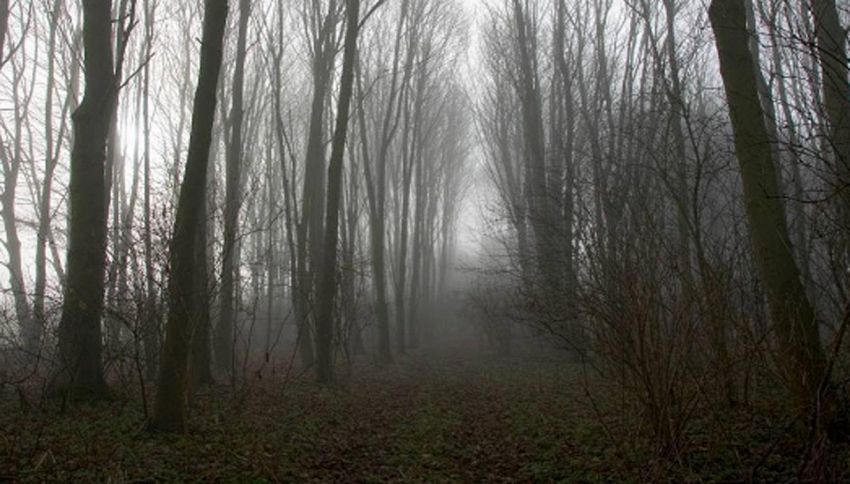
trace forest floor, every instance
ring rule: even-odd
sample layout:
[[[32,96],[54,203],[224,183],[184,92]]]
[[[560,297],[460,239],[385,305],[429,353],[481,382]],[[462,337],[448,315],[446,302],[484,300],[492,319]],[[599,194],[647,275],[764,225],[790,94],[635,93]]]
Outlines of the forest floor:
[[[21,411],[16,399],[7,398],[0,403],[0,481],[222,481],[322,482],[433,481],[439,482],[542,481],[768,480],[793,478],[799,470],[801,448],[783,436],[764,409],[740,411],[732,415],[699,415],[676,458],[659,458],[631,421],[602,416],[615,404],[589,399],[581,366],[548,359],[499,359],[453,352],[428,357],[410,355],[383,369],[364,361],[345,368],[351,372],[332,388],[321,388],[306,378],[285,383],[271,378],[256,381],[237,395],[223,388],[208,390],[193,402],[190,434],[177,436],[153,435],[144,432],[144,413],[137,397],[90,405],[75,405],[61,412],[55,403],[40,410]],[[850,455],[845,448],[818,449],[827,455],[823,478],[850,479]]]

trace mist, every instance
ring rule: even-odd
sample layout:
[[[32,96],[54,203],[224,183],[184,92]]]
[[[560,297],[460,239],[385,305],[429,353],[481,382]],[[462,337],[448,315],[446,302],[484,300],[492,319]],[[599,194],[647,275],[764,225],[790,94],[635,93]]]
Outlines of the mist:
[[[597,481],[850,480],[850,362],[846,332],[850,323],[850,7],[845,0],[329,0],[0,0],[0,435],[0,480],[21,481]]]

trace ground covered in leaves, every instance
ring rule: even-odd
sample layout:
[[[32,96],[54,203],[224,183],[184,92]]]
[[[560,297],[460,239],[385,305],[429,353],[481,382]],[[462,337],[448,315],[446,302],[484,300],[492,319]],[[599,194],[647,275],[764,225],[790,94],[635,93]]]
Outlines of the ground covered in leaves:
[[[766,409],[740,409],[733,415],[700,414],[676,457],[659,457],[634,420],[617,417],[615,398],[599,398],[604,391],[589,384],[581,367],[553,359],[499,359],[455,353],[404,357],[390,367],[378,367],[366,362],[356,363],[334,388],[321,388],[306,379],[286,382],[265,378],[236,393],[224,388],[211,389],[194,400],[190,434],[177,436],[152,435],[144,432],[144,413],[138,397],[93,405],[76,405],[61,412],[53,402],[40,409],[21,410],[15,399],[5,398],[0,409],[0,480],[27,481],[285,481],[400,481],[474,482],[491,481],[541,481],[770,480],[796,477],[805,448],[791,442]],[[812,450],[824,464],[822,478],[850,479],[850,456],[846,448],[820,447]]]

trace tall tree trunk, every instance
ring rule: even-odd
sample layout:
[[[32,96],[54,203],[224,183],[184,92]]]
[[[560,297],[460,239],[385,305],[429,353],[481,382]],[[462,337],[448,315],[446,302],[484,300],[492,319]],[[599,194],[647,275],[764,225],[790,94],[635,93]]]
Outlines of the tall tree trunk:
[[[302,363],[306,368],[314,363],[314,358],[311,323],[315,318],[315,290],[318,284],[317,276],[323,248],[322,244],[325,195],[325,152],[323,136],[325,103],[331,86],[335,49],[331,44],[334,30],[332,26],[336,21],[336,3],[332,1],[326,17],[316,23],[322,25],[313,35],[312,69],[313,79],[313,93],[307,144],[301,218],[298,229],[297,321]],[[320,16],[319,8],[313,13]]]
[[[818,57],[820,62],[823,99],[827,120],[830,130],[828,143],[834,154],[835,172],[837,178],[834,183],[838,193],[838,213],[841,226],[841,237],[842,267],[846,267],[850,256],[850,199],[850,66],[848,58],[846,31],[840,22],[839,14],[834,0],[812,0],[812,10],[814,14]]]
[[[559,291],[561,281],[557,274],[555,250],[556,244],[560,243],[556,236],[556,221],[552,216],[550,193],[548,188],[545,149],[545,136],[543,122],[539,81],[535,56],[536,41],[529,12],[525,11],[520,0],[513,0],[513,13],[517,37],[516,44],[519,67],[517,89],[522,119],[525,161],[527,165],[527,173],[526,184],[530,222],[534,231],[538,273],[544,286],[542,294],[551,301],[560,296]]]
[[[677,6],[675,0],[664,0],[667,36],[665,44],[670,72],[670,85],[668,89],[668,98],[671,108],[671,122],[675,156],[674,163],[678,241],[681,266],[680,270],[686,285],[692,288],[691,235],[689,216],[690,210],[690,190],[688,182],[687,157],[683,127],[685,102],[677,51],[675,22],[677,11]]]
[[[771,41],[771,56],[777,78],[778,104],[782,111],[787,134],[791,173],[792,198],[802,200],[805,195],[801,168],[799,161],[800,157],[799,146],[801,146],[795,119],[792,113],[793,106],[788,92],[789,88],[783,59],[781,53],[781,46],[777,23],[778,7],[774,6],[774,10],[769,13],[769,20],[767,24]],[[804,282],[812,278],[810,261],[811,255],[809,247],[809,230],[804,203],[791,203],[790,229],[791,235],[794,239],[794,246]]]
[[[798,268],[793,258],[780,191],[759,95],[752,53],[748,50],[749,38],[746,22],[746,12],[743,0],[714,0],[709,9],[709,16],[715,36],[721,71],[733,127],[735,150],[740,166],[749,232],[760,277],[765,287],[771,314],[779,340],[778,360],[796,409],[808,418],[809,413],[818,410],[822,395],[820,387],[825,373],[825,360],[818,333],[818,320],[802,285]]]
[[[118,86],[114,71],[112,44],[112,16],[110,0],[83,0],[84,23],[85,77],[85,92],[82,102],[73,115],[74,144],[71,156],[70,181],[70,210],[66,286],[59,332],[60,372],[54,381],[54,390],[89,396],[103,395],[106,391],[101,358],[101,320],[103,308],[107,234],[106,211],[107,198],[105,172],[107,142]]]
[[[236,305],[238,301],[234,300],[235,286],[238,282],[237,272],[239,267],[237,243],[237,236],[241,198],[241,178],[242,148],[244,71],[246,55],[247,31],[251,5],[249,0],[239,0],[240,12],[232,93],[231,130],[226,156],[226,182],[224,234],[221,285],[221,312],[216,330],[216,348],[215,357],[217,369],[233,372],[233,351]]]
[[[212,129],[215,116],[217,87],[223,53],[223,41],[228,9],[227,0],[205,0],[205,10],[198,82],[195,94],[189,150],[184,178],[181,187],[171,246],[171,270],[169,284],[169,311],[156,400],[150,427],[154,431],[180,432],[186,429],[189,382],[189,360],[197,311],[193,306],[196,277],[195,255],[197,240],[197,226],[204,215],[203,211]]]
[[[325,226],[324,249],[319,290],[317,296],[318,305],[317,324],[317,375],[320,383],[330,383],[334,378],[333,355],[333,314],[336,291],[337,259],[337,251],[343,168],[343,162],[353,87],[354,71],[354,63],[356,55],[359,20],[359,0],[347,0],[347,25],[341,77],[340,95],[338,103],[336,127],[332,145],[332,151],[328,169],[327,212]]]
[[[396,31],[393,53],[391,76],[388,92],[388,98],[386,110],[381,118],[379,145],[376,158],[375,179],[372,175],[369,156],[364,156],[364,165],[370,212],[370,228],[373,274],[376,297],[376,317],[378,325],[378,358],[383,364],[393,361],[390,346],[389,311],[387,296],[387,279],[385,259],[386,217],[387,166],[389,149],[399,124],[401,110],[398,101],[399,92],[407,86],[410,70],[406,70],[399,88],[400,60],[403,28],[406,23],[408,0],[402,0],[401,9],[401,24]],[[366,123],[361,109],[361,127],[364,142],[366,139]],[[368,151],[364,143],[364,154]]]
[[[148,380],[155,380],[159,350],[160,336],[158,302],[156,291],[153,255],[151,212],[151,129],[150,108],[150,62],[146,62],[143,69],[143,117],[144,147],[143,152],[144,162],[144,237],[145,302],[142,325],[142,341],[144,348],[146,376]],[[145,0],[144,7],[146,14],[145,35],[146,57],[151,58],[153,45],[153,30],[156,2]]]
[[[209,286],[208,267],[209,262],[207,250],[208,235],[207,231],[206,200],[197,226],[195,258],[195,271],[194,304],[197,309],[196,330],[192,340],[192,357],[191,361],[192,381],[190,391],[201,386],[213,384],[214,380],[211,369],[211,323],[210,312],[211,294]]]
[[[55,56],[57,37],[62,0],[54,0],[50,13],[51,22],[48,37],[48,67],[46,83],[45,108],[45,138],[46,146],[45,169],[38,209],[39,213],[35,264],[36,268],[35,291],[33,309],[33,328],[25,344],[28,352],[33,353],[37,352],[46,322],[46,313],[45,304],[47,280],[47,246],[51,217],[51,199],[54,175],[63,136],[66,126],[65,115],[69,102],[65,103],[59,135],[54,138],[53,125],[53,118],[55,67]],[[78,64],[74,62],[72,76],[78,75]]]
[[[214,211],[210,202],[215,200],[215,195],[211,187],[215,182],[215,173],[214,169],[217,144],[212,142],[208,158],[208,171],[206,175],[206,190],[197,227],[195,258],[195,274],[194,303],[197,310],[196,330],[192,340],[192,356],[191,363],[192,381],[189,392],[199,387],[213,384],[215,381],[212,370],[212,321],[210,308],[213,301],[213,290],[210,278],[211,269],[215,267],[211,259],[209,248],[212,244],[214,236],[209,229],[209,220],[214,220]],[[214,137],[219,136],[225,130],[221,129],[213,132]]]

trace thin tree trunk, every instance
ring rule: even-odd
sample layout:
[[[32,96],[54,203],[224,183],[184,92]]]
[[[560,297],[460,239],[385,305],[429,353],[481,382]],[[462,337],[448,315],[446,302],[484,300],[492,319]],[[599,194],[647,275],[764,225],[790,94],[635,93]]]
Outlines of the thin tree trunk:
[[[545,137],[542,114],[540,89],[535,57],[536,41],[529,12],[524,11],[520,0],[513,0],[513,14],[517,35],[516,44],[519,67],[519,80],[516,86],[520,104],[523,127],[524,153],[527,165],[526,185],[530,220],[534,233],[538,272],[544,285],[544,292],[546,299],[552,301],[559,296],[561,281],[557,274],[554,254],[556,244],[560,242],[556,236],[556,221],[552,216],[550,194],[548,186],[545,151]]]
[[[0,0],[0,67],[5,61],[5,42],[8,29],[9,7],[9,0]]]
[[[142,341],[144,348],[146,376],[148,380],[156,379],[156,373],[160,340],[158,301],[156,294],[152,239],[151,206],[151,129],[150,106],[150,67],[148,61],[143,68],[143,115],[144,147],[143,151],[144,163],[144,241],[145,298],[146,302],[143,314],[142,329]],[[152,54],[153,32],[156,2],[145,0],[144,7],[146,13],[145,36],[146,58],[150,58]]]
[[[312,69],[313,79],[313,94],[307,143],[306,160],[301,218],[298,228],[298,282],[297,289],[298,295],[297,311],[298,329],[302,363],[304,367],[312,366],[314,358],[311,324],[315,315],[315,292],[318,282],[316,277],[322,255],[323,218],[325,214],[325,150],[323,140],[325,102],[330,88],[335,51],[331,43],[333,27],[336,21],[336,4],[333,0],[328,8],[328,15],[318,23],[322,26],[313,35]],[[313,14],[321,15],[318,9]]]
[[[850,257],[850,194],[850,66],[848,58],[846,29],[842,26],[835,0],[812,0],[812,10],[814,15],[818,57],[820,62],[823,97],[823,102],[829,127],[829,145],[834,154],[835,171],[836,179],[834,183],[838,196],[838,213],[841,226],[841,267],[847,267],[847,262]]]
[[[48,39],[48,67],[46,83],[45,110],[45,130],[46,154],[45,169],[41,195],[39,203],[39,215],[35,265],[36,265],[35,293],[33,306],[34,314],[32,331],[25,343],[28,352],[35,353],[38,349],[46,322],[45,302],[47,279],[47,235],[50,230],[51,212],[51,199],[55,169],[62,143],[62,138],[66,126],[65,115],[68,105],[67,100],[63,112],[59,135],[55,139],[54,147],[53,117],[55,70],[55,56],[59,15],[61,14],[62,0],[54,0],[50,13],[51,22]],[[76,69],[78,64],[74,62],[72,69]]]
[[[227,372],[233,372],[233,335],[238,301],[234,300],[235,286],[238,282],[237,272],[239,266],[237,240],[240,207],[242,200],[241,188],[242,136],[244,114],[243,109],[244,71],[246,55],[247,31],[251,5],[249,0],[239,0],[240,12],[232,92],[231,129],[226,158],[225,219],[221,285],[221,312],[216,330],[216,348],[215,355],[216,367]]]
[[[343,59],[343,68],[340,79],[341,83],[336,125],[328,171],[327,212],[325,225],[326,231],[324,239],[324,255],[321,267],[321,276],[318,294],[317,335],[317,375],[320,383],[331,383],[334,377],[333,356],[333,317],[334,301],[336,293],[337,251],[343,168],[343,162],[351,101],[352,95],[359,20],[359,0],[347,0],[347,26]]]
[[[0,196],[0,214],[2,218],[5,238],[2,242],[5,246],[8,258],[6,265],[9,275],[9,283],[13,298],[19,331],[25,341],[32,339],[32,314],[27,295],[23,272],[21,250],[16,209],[17,205],[17,186],[22,162],[23,132],[24,115],[22,111],[27,109],[20,97],[28,98],[32,88],[20,85],[24,81],[23,72],[13,68],[12,81],[15,120],[9,149],[0,145],[0,160],[3,170],[3,192]]]

